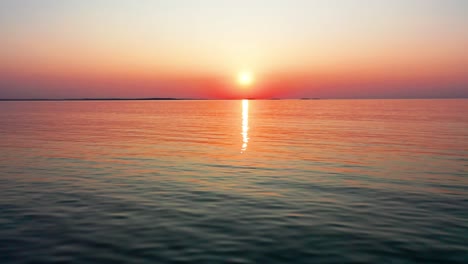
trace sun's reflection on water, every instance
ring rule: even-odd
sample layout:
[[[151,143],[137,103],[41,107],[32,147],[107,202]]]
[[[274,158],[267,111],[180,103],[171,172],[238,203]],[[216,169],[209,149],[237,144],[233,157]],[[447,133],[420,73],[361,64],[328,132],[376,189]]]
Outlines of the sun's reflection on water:
[[[243,153],[246,151],[249,139],[248,135],[249,125],[249,119],[248,121],[249,115],[249,102],[247,99],[243,99],[242,102],[242,137],[243,145],[242,143],[241,153]]]

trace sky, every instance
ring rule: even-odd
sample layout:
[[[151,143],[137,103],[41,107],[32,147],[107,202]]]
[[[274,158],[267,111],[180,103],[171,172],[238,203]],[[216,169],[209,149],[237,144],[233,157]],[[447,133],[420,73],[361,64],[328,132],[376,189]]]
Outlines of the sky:
[[[234,1],[210,0],[1,0],[0,5],[0,98],[36,98],[167,97],[190,98],[296,98],[309,97],[332,98],[449,98],[468,97],[468,1],[462,0],[242,0]],[[246,71],[252,74],[254,82],[246,88],[236,82],[237,75]]]

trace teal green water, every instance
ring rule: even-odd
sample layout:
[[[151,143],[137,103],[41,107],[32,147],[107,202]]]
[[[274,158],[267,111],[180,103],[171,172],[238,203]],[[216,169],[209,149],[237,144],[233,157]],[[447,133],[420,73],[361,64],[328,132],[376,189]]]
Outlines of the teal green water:
[[[468,100],[279,100],[273,101],[198,101],[0,102],[0,263],[468,263]]]

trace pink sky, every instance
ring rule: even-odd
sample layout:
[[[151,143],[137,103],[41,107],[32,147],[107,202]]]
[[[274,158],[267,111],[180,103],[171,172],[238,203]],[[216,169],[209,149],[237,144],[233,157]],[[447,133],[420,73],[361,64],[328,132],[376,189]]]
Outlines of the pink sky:
[[[275,97],[288,98],[312,97],[335,98],[383,98],[468,97],[468,33],[467,2],[458,0],[360,1],[268,1],[264,0],[250,1],[114,1],[59,1],[49,0],[20,2],[7,0],[0,2],[0,98],[71,98],[94,97],[164,97],[209,98]],[[243,70],[250,70],[255,76],[255,83],[247,89],[236,84],[236,76]]]

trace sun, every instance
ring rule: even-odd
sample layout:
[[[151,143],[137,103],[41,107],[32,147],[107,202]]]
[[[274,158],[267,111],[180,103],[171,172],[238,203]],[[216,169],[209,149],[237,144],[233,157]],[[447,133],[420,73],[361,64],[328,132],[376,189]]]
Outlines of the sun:
[[[239,72],[237,77],[237,81],[240,86],[247,87],[253,84],[254,78],[252,73],[248,71],[241,71],[243,72]]]

